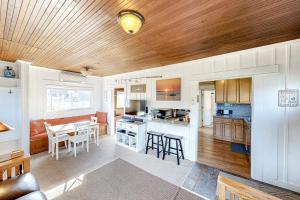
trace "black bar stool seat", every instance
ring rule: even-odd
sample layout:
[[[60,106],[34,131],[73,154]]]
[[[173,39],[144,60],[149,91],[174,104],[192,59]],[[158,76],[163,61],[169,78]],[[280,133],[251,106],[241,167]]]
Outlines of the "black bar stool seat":
[[[177,164],[180,165],[180,159],[181,157],[184,161],[184,155],[182,146],[182,142],[180,141],[184,138],[181,136],[169,134],[165,134],[167,135],[164,135],[165,139],[165,145],[163,155],[163,161],[167,152],[168,155],[173,154],[177,156]],[[172,140],[174,140],[176,144],[176,147],[172,147],[171,144]],[[170,150],[176,150],[176,152],[175,153]],[[180,150],[181,155],[180,157],[179,152]],[[168,152],[167,150],[168,148]]]
[[[152,150],[155,149],[157,150],[157,158],[159,158],[159,154],[162,152],[164,152],[164,144],[163,139],[164,133],[153,131],[149,131],[148,133],[147,131],[147,136],[148,140],[147,138],[146,153],[145,151],[146,155],[148,153],[148,149],[150,149],[151,148]],[[151,139],[151,145],[150,147],[149,143]],[[156,138],[156,143],[154,139],[154,138]],[[160,148],[160,147],[162,147],[161,151]]]

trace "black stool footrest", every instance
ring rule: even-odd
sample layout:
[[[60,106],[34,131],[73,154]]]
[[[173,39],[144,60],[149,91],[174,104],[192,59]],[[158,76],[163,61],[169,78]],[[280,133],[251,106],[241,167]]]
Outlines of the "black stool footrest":
[[[163,139],[164,133],[157,132],[153,131],[149,131],[148,133],[147,131],[147,140],[146,151],[145,153],[147,154],[149,149],[156,149],[157,151],[157,158],[159,158],[160,153],[163,152],[164,154],[164,143]],[[156,142],[154,142],[154,137],[156,138]],[[151,145],[149,144],[150,142],[151,140]],[[161,151],[160,148],[160,147],[162,147]]]
[[[184,155],[182,146],[182,142],[180,141],[184,138],[181,136],[180,136],[169,134],[165,134],[167,135],[164,135],[165,140],[165,144],[163,156],[163,161],[164,159],[166,154],[170,155],[171,154],[176,155],[177,157],[177,164],[180,165],[180,158],[183,159],[184,159]],[[171,141],[174,140],[176,144],[176,147],[171,147]],[[176,150],[176,153],[170,151],[172,150]],[[180,156],[179,154],[179,150],[181,154]]]

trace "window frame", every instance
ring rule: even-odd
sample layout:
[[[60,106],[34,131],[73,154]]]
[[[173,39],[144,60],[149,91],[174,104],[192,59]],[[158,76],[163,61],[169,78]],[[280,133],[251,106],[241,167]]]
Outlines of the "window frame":
[[[46,115],[47,116],[51,115],[60,114],[72,111],[81,111],[92,110],[94,107],[94,99],[95,91],[93,87],[77,86],[64,85],[46,84],[44,88],[44,99],[45,97],[44,104],[44,112]],[[47,100],[48,102],[47,96],[48,98],[47,92],[49,88],[58,89],[63,89],[77,91],[89,91],[91,92],[90,105],[89,107],[75,108],[60,110],[49,111],[47,107]]]

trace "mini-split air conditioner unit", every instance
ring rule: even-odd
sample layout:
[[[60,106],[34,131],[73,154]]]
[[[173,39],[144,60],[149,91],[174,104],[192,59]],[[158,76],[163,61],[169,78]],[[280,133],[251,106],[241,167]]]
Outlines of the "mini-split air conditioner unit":
[[[79,83],[86,83],[87,81],[87,77],[83,75],[80,73],[73,72],[67,71],[61,71],[60,76],[60,81],[64,82]]]

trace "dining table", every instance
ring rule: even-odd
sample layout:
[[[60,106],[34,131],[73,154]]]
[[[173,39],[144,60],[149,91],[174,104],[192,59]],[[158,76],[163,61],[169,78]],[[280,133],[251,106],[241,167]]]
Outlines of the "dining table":
[[[86,123],[88,124],[89,122],[89,126],[96,129],[96,145],[99,146],[99,139],[100,135],[99,130],[99,123],[94,122],[90,121],[81,121],[79,122],[72,123],[57,125],[53,125],[49,126],[49,128],[54,137],[58,138],[57,135],[62,134],[70,134],[75,132],[76,130],[76,124]],[[58,161],[58,154],[59,149],[58,146],[60,145],[56,145],[56,158]]]

